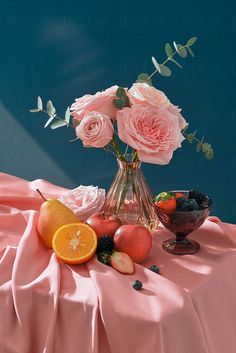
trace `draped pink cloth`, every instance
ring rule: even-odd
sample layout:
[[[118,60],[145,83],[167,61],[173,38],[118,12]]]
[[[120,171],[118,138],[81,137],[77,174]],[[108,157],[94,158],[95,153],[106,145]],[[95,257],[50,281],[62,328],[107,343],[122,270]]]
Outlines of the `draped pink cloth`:
[[[37,187],[48,196],[61,196],[66,190],[42,180],[28,182],[10,175],[0,174],[0,353],[224,353],[236,353],[236,283],[235,279],[236,259],[236,226],[223,223],[216,217],[211,217],[191,237],[201,242],[201,249],[196,255],[174,256],[162,251],[161,243],[171,235],[161,227],[153,235],[153,246],[149,257],[143,264],[135,265],[136,271],[134,275],[123,275],[93,259],[85,265],[69,266],[59,261],[51,250],[44,247],[38,237],[36,230],[39,208],[42,202],[35,191]],[[138,278],[144,285],[144,290],[135,291],[130,283]],[[161,276],[151,272],[148,268],[152,263],[161,267]]]

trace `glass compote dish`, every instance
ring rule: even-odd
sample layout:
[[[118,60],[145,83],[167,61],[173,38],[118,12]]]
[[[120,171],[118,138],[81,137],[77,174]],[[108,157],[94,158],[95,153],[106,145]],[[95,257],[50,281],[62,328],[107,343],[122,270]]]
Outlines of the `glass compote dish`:
[[[200,247],[199,243],[194,240],[186,238],[189,234],[197,229],[204,223],[205,219],[209,216],[211,208],[212,202],[210,198],[206,196],[206,200],[207,200],[205,208],[197,210],[185,211],[178,211],[180,210],[170,211],[156,206],[157,215],[160,221],[164,226],[166,228],[175,234],[175,238],[169,239],[163,242],[162,246],[164,250],[170,253],[178,255],[191,254],[196,253]],[[171,191],[174,193],[180,192],[188,197],[188,191]]]

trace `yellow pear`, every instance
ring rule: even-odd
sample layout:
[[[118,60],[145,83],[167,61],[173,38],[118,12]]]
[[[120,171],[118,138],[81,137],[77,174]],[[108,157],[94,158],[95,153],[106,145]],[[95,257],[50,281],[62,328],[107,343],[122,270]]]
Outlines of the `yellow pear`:
[[[43,198],[44,202],[41,206],[37,228],[38,232],[44,243],[47,247],[52,248],[52,240],[55,233],[60,227],[67,224],[76,223],[81,223],[80,219],[76,216],[72,210],[71,210],[57,199],[53,198],[46,199],[39,189],[35,189],[40,195]]]

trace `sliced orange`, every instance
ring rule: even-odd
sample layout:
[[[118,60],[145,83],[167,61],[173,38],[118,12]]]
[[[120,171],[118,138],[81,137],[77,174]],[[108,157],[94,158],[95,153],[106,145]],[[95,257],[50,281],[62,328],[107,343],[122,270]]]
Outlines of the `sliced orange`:
[[[56,231],[53,237],[52,244],[53,249],[57,256],[59,258],[66,263],[71,264],[79,264],[83,263],[87,261],[95,254],[97,246],[97,237],[95,232],[89,225],[81,223],[71,223],[73,224],[68,224],[61,227]]]

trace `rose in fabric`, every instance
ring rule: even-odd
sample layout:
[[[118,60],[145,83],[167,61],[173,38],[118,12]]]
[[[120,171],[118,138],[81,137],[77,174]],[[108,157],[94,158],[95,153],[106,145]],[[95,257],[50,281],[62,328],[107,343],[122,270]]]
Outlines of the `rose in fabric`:
[[[106,146],[113,138],[114,128],[109,116],[94,111],[87,114],[76,128],[76,135],[82,140],[84,147],[90,147],[101,148]]]
[[[80,186],[67,192],[58,199],[69,208],[83,221],[87,220],[91,215],[100,211],[104,203],[105,199],[105,190],[94,186]]]
[[[125,108],[118,112],[117,117],[118,133],[121,140],[137,150],[138,157],[141,161],[156,164],[168,164],[172,157],[173,151],[182,146],[181,143],[184,140],[179,123],[175,116],[167,109],[163,107],[159,108],[151,105],[144,105],[136,104],[129,108]]]
[[[103,114],[108,115],[111,119],[115,119],[117,110],[114,105],[113,101],[116,97],[116,92],[119,86],[112,86],[104,91],[98,92],[94,95],[84,95],[83,97],[76,99],[74,103],[72,104],[70,108],[72,112],[71,115],[77,120],[82,120],[85,115],[89,112],[93,111],[97,111]]]
[[[154,106],[159,108],[163,107],[169,111],[172,115],[175,115],[179,123],[181,129],[183,129],[186,125],[187,124],[185,120],[181,114],[181,109],[171,103],[163,92],[150,85],[146,83],[134,83],[132,87],[129,89],[128,94],[131,104],[137,104],[148,105],[150,104]]]

